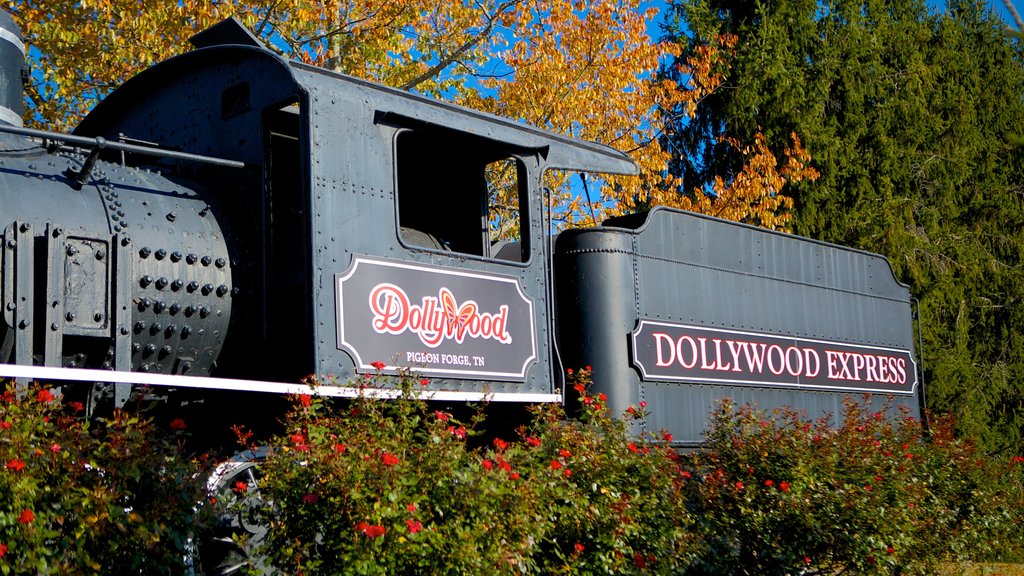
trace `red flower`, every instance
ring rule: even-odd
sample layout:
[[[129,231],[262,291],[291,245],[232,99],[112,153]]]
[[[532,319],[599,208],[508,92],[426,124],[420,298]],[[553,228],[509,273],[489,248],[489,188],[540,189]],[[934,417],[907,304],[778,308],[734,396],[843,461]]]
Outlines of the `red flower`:
[[[8,549],[8,547],[6,544],[0,543],[0,558],[2,558],[6,553]]]
[[[514,472],[513,472],[509,474],[509,478],[513,480],[516,480],[520,478],[520,476],[518,473]]]
[[[805,556],[804,560],[805,562],[805,564],[809,565],[811,564],[811,560],[809,556]]]
[[[642,409],[646,408],[647,404],[646,401],[640,401],[639,403],[639,407]]]
[[[586,365],[584,369],[589,372],[593,370],[592,369],[591,365]]]
[[[345,452],[347,448],[345,444],[339,443],[334,443],[333,448],[334,452],[340,454]]]
[[[422,386],[428,386],[429,384],[429,380],[425,378],[421,378],[418,383]]]
[[[309,407],[311,404],[311,395],[305,394],[299,394],[298,399],[299,403],[304,407]]]
[[[239,494],[245,493],[248,489],[248,483],[244,481],[236,481],[234,484],[233,491]]]
[[[1024,463],[1024,456],[1023,456],[1016,455],[1011,457],[1011,462],[1016,464],[1017,463]]]
[[[631,415],[635,413],[635,409],[632,405],[627,408],[626,412]]]
[[[453,426],[449,426],[447,429],[448,432],[461,439],[464,439],[466,435],[466,428],[461,426],[457,428]]]
[[[493,442],[498,451],[503,451],[507,448],[508,444],[503,440],[499,438],[495,438]]]
[[[565,449],[560,449],[559,453],[561,457],[566,458],[568,458],[572,456],[571,452]]]
[[[551,460],[550,464],[550,468],[553,470],[557,470],[561,468],[563,466],[561,462],[557,460]]]
[[[768,480],[765,480],[764,485],[767,487],[771,487],[774,485],[774,481],[770,479],[766,479]]]
[[[584,405],[589,405],[593,403],[593,398],[590,396],[584,396],[583,401]]]
[[[417,509],[415,503],[411,503],[407,506],[407,510],[410,512],[415,512]]]
[[[578,554],[583,552],[584,551],[584,547],[581,543],[577,542],[574,546],[575,552]]]
[[[387,466],[391,466],[395,465],[399,463],[399,459],[395,456],[387,452],[384,452],[381,459],[383,464]]]
[[[568,367],[566,371],[568,375],[572,375],[573,373],[573,369]]]
[[[607,397],[605,393],[604,394],[603,392],[598,394],[598,397],[601,402],[605,402],[607,401]]]
[[[743,482],[741,481],[736,481],[735,484],[737,491],[743,491],[744,487],[745,487]]]
[[[449,415],[446,413],[439,411],[435,411],[434,414],[436,419],[443,422],[449,420]]]
[[[84,406],[82,402],[77,401],[73,401],[68,404],[68,406],[73,409],[72,410],[76,412],[80,412],[84,410]]]
[[[10,429],[12,425],[12,423],[8,421],[0,421],[0,429]]]
[[[638,448],[634,442],[630,442],[627,447],[629,451],[633,452],[634,453],[638,452]]]
[[[684,478],[689,479],[693,476],[692,475],[689,471],[684,471],[683,470],[682,475]]]
[[[563,475],[566,477],[570,477],[572,476],[572,472],[570,469],[566,468],[565,470],[564,468]]]
[[[53,443],[52,445],[51,443],[50,451],[53,453],[58,453],[61,451],[61,447],[58,443]]]
[[[7,462],[6,467],[10,470],[18,472],[25,468],[25,463],[18,459],[13,459]]]
[[[376,538],[380,537],[384,535],[386,530],[383,526],[379,525],[368,525],[363,532],[363,533],[370,538]]]
[[[305,437],[301,434],[292,434],[290,439],[293,445],[300,445],[305,444]]]
[[[421,522],[411,519],[407,519],[406,522],[408,529],[410,533],[414,534],[422,530],[422,526]]]
[[[541,445],[541,440],[537,438],[533,437],[527,437],[526,441],[530,446],[535,447],[536,447]]]
[[[668,442],[672,442],[673,440],[673,435],[670,433],[666,432],[662,432],[662,436],[665,441]]]
[[[493,462],[489,460],[485,459],[484,458],[481,463],[483,467],[487,470],[492,470],[493,468]]]
[[[186,424],[184,420],[180,418],[175,418],[169,422],[169,426],[172,430],[177,431],[182,431],[187,428]]]
[[[644,557],[638,553],[634,553],[633,558],[635,566],[641,570],[646,569],[646,563]]]
[[[779,485],[779,489],[787,494],[790,490],[790,483],[786,481],[782,481]]]
[[[35,515],[33,511],[25,508],[17,519],[19,523],[27,525],[33,522],[35,518]]]
[[[379,371],[384,369],[386,367],[385,363],[384,363],[380,361],[375,361],[370,364],[373,368],[374,368]]]
[[[894,547],[890,546],[888,548],[887,546],[886,552],[891,555],[895,553],[895,551]]]
[[[53,401],[54,397],[51,392],[47,389],[40,389],[37,394],[36,401],[42,403],[48,403]]]
[[[312,493],[308,493],[303,496],[302,501],[306,504],[315,504],[319,499],[318,495]]]
[[[362,521],[355,524],[354,528],[356,532],[363,533],[365,534],[366,529],[368,528],[368,524]]]

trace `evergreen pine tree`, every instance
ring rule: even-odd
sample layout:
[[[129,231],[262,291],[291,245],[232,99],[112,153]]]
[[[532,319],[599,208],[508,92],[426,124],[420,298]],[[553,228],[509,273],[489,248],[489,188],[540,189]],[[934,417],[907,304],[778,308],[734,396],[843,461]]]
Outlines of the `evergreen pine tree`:
[[[682,59],[726,33],[739,37],[724,86],[700,102],[692,120],[681,119],[665,139],[677,157],[671,169],[686,182],[686,190],[707,189],[714,176],[734,174],[742,159],[721,143],[724,136],[745,140],[761,130],[776,154],[785,149],[792,131],[801,138],[821,177],[799,183],[785,192],[795,198],[793,232],[885,254],[920,302],[929,408],[957,413],[962,431],[979,439],[990,452],[1024,450],[1024,149],[1013,144],[1024,131],[1024,56],[1020,41],[1006,33],[1006,26],[981,0],[950,0],[941,13],[919,0],[675,0],[667,33],[683,46]],[[664,68],[663,75],[685,82],[675,65]]]

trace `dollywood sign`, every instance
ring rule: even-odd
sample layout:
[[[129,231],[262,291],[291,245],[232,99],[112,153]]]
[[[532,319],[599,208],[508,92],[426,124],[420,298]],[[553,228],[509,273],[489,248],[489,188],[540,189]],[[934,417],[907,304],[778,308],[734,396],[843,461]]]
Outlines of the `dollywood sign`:
[[[859,345],[770,334],[712,328],[642,319],[632,334],[632,359],[645,381],[660,380],[729,385],[827,390],[831,391],[912,394],[917,383],[915,362],[911,350]]]

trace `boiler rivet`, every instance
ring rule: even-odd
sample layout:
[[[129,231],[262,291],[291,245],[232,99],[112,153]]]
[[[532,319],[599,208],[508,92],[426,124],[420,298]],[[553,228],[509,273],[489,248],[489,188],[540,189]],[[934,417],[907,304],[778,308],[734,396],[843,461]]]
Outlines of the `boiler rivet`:
[[[145,258],[147,258],[152,252],[152,250],[148,247],[144,247],[140,249],[139,253],[140,257]]]
[[[203,266],[209,266],[212,262],[212,258],[209,256],[204,256],[201,258],[201,262]]]
[[[157,259],[161,259],[165,258],[167,254],[166,250],[161,248],[157,250],[155,254]]]
[[[67,312],[65,316],[66,320],[70,322],[75,320],[75,314],[72,312]]]

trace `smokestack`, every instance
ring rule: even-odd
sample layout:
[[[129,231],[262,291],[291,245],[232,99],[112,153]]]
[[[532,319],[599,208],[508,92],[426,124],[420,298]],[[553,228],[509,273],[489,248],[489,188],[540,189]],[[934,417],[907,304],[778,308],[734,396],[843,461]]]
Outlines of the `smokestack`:
[[[22,126],[23,94],[22,76],[25,62],[25,49],[19,29],[11,17],[6,11],[0,10],[0,122],[16,126]]]

